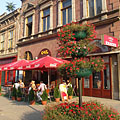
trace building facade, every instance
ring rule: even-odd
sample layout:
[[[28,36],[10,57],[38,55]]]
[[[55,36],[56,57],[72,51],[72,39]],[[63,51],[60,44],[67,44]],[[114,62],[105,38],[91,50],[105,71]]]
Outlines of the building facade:
[[[119,7],[120,3],[119,0],[20,0],[22,1],[22,5],[20,13],[19,22],[20,26],[19,27],[20,31],[19,36],[19,41],[17,42],[18,48],[18,59],[26,59],[31,60],[43,57],[45,55],[50,55],[54,57],[57,57],[57,31],[64,25],[73,21],[75,22],[79,22],[80,24],[88,22],[95,25],[96,26],[97,36],[93,43],[93,45],[95,41],[97,47],[96,48],[93,53],[88,56],[99,56],[103,58],[105,62],[105,68],[104,70],[100,72],[94,73],[89,77],[85,78],[82,79],[83,89],[83,95],[100,97],[116,99],[120,99],[120,74],[119,76],[120,70],[120,56],[119,47],[117,48],[110,47],[102,45],[101,42],[101,35],[105,34],[116,38],[117,38],[119,42],[120,23],[119,18],[120,18],[120,14]],[[40,77],[39,72],[36,76]],[[51,73],[54,77],[54,73],[55,72]],[[29,77],[29,74],[25,75]],[[76,80],[76,85],[78,81]],[[1,44],[2,46],[2,41]]]
[[[0,16],[0,65],[2,65],[7,64],[12,62],[17,61],[17,41],[19,38],[19,32],[20,34],[19,27],[19,19],[20,9],[18,9],[8,14],[5,13]],[[8,78],[8,83],[12,81],[13,79],[13,72],[15,75],[15,72],[11,71],[10,72],[6,72],[6,75],[7,73],[9,77]],[[1,84],[3,85],[7,83],[4,83],[5,76],[5,72],[2,72],[2,82]]]

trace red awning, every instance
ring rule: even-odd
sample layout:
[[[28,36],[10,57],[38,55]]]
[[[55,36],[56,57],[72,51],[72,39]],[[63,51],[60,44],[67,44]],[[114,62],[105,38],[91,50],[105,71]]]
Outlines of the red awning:
[[[17,70],[19,68],[17,67],[24,66],[28,63],[30,62],[27,60],[23,60],[25,59],[21,60],[7,64],[0,67],[0,70],[4,71],[7,70]]]
[[[53,57],[49,56],[48,56],[41,58],[33,61],[29,64],[25,66],[22,67],[27,70],[30,69],[36,69],[49,68],[56,68],[61,64],[69,62],[70,61],[60,59],[58,58]]]

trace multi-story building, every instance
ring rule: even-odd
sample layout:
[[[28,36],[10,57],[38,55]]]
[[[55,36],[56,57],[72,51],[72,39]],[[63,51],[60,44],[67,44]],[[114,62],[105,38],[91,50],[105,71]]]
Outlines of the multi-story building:
[[[21,35],[18,44],[18,58],[21,59],[25,58],[26,59],[31,59],[39,58],[45,55],[50,55],[54,57],[57,57],[57,50],[56,52],[57,44],[57,32],[61,26],[62,26],[73,21],[81,23],[85,23],[88,22],[95,25],[96,26],[97,36],[93,43],[96,42],[96,50],[91,54],[88,56],[99,56],[103,58],[105,62],[105,68],[103,71],[94,73],[89,77],[87,77],[82,80],[83,88],[83,95],[101,97],[116,99],[120,99],[120,74],[119,76],[120,70],[120,57],[119,46],[117,49],[112,47],[101,45],[101,35],[105,34],[116,38],[119,40],[119,36],[120,26],[119,28],[120,20],[119,22],[120,14],[119,7],[120,3],[119,0],[21,0],[22,2],[22,6],[20,16],[20,27]],[[77,79],[76,82],[77,84]]]
[[[19,27],[19,21],[18,21],[19,19],[20,9],[18,9],[8,14],[5,13],[0,16],[0,65],[8,64],[9,63],[13,62],[17,60],[17,44],[16,44],[18,39],[19,39],[20,30]],[[12,73],[13,75],[13,71],[9,71],[11,72],[6,72],[6,75],[7,73],[9,77],[8,78],[8,82],[11,82],[13,80]],[[5,74],[5,72],[2,72],[2,85],[4,84]],[[15,72],[14,73],[15,75]]]

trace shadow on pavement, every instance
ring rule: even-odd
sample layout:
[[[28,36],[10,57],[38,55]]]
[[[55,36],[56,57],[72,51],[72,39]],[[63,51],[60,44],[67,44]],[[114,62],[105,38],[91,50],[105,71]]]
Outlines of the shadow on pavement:
[[[42,111],[35,110],[34,112],[25,113],[22,117],[21,120],[42,120],[42,117],[44,112]],[[33,107],[32,109],[34,109]],[[31,106],[30,105],[30,107],[31,107]]]

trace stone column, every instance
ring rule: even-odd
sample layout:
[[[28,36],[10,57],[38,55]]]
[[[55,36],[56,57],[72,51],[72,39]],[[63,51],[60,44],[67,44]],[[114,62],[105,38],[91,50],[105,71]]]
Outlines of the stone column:
[[[32,35],[36,34],[34,33],[35,31],[35,14],[34,12],[32,19]]]
[[[58,6],[58,27],[61,26],[62,26],[62,17],[61,12],[62,2],[59,1]]]
[[[53,6],[51,4],[50,9],[50,29],[53,29]]]
[[[86,0],[83,0],[83,19],[86,18],[87,18],[87,5]]]
[[[117,55],[118,63],[118,75],[119,87],[119,94],[118,92],[119,96],[119,101],[120,99],[120,54]]]
[[[76,21],[75,12],[75,0],[72,0],[72,21],[76,22],[74,21]]]

